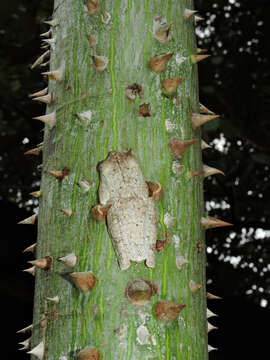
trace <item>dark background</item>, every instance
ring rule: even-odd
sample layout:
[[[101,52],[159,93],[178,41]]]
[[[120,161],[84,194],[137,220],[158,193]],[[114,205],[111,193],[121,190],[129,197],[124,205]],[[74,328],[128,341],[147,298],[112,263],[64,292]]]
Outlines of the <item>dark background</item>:
[[[209,333],[209,343],[220,350],[210,352],[210,359],[254,359],[269,353],[269,294],[270,286],[269,243],[270,237],[269,214],[270,188],[269,184],[270,150],[270,124],[269,119],[270,103],[269,28],[270,2],[266,0],[212,1],[196,0],[196,8],[206,20],[197,24],[198,46],[207,49],[212,57],[199,64],[200,88],[200,99],[202,103],[220,115],[220,119],[204,125],[203,138],[214,147],[203,152],[204,163],[224,170],[226,177],[218,175],[205,179],[205,192],[206,208],[209,215],[223,219],[234,224],[233,228],[221,228],[207,231],[207,269],[208,291],[221,296],[223,300],[209,300],[209,308],[219,316],[211,319],[211,323],[219,328]],[[27,194],[39,188],[41,157],[22,155],[42,141],[41,124],[30,119],[45,112],[43,106],[29,100],[28,94],[46,87],[46,81],[40,74],[40,69],[31,71],[30,66],[41,52],[39,34],[49,28],[41,22],[49,17],[52,11],[52,1],[11,0],[0,3],[0,33],[1,37],[0,76],[0,96],[1,100],[0,119],[0,187],[1,235],[1,292],[2,328],[5,334],[5,342],[2,346],[1,357],[7,359],[26,359],[30,357],[22,351],[18,352],[17,342],[25,340],[28,336],[15,334],[17,330],[30,324],[32,320],[34,277],[21,271],[28,266],[26,261],[32,259],[32,255],[22,254],[22,250],[36,241],[36,226],[21,226],[16,223],[32,214],[38,203]]]

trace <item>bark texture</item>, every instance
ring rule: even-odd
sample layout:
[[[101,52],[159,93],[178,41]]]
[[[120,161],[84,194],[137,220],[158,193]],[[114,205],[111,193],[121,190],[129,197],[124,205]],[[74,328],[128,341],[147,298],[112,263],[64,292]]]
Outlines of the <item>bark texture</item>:
[[[83,0],[55,0],[53,18],[60,22],[52,30],[56,41],[51,53],[50,70],[62,69],[64,74],[61,82],[49,80],[49,89],[54,95],[54,102],[47,107],[47,114],[56,111],[57,120],[55,128],[45,127],[42,180],[38,228],[37,258],[53,257],[53,269],[46,271],[37,268],[35,294],[33,338],[31,348],[39,344],[45,332],[46,359],[74,359],[83,348],[92,347],[98,350],[104,359],[112,360],[159,359],[207,359],[207,336],[205,282],[205,253],[201,245],[205,242],[200,223],[203,210],[202,175],[191,177],[191,172],[201,170],[200,130],[193,131],[190,119],[192,112],[198,112],[198,92],[197,65],[190,60],[189,56],[196,53],[196,45],[193,18],[184,20],[184,8],[194,8],[191,0],[176,0],[111,0],[101,1],[99,10],[90,16]],[[126,270],[120,270],[105,222],[99,223],[91,217],[91,209],[98,201],[99,175],[97,169],[98,163],[106,158],[110,151],[122,151],[132,149],[147,181],[162,183],[163,197],[156,205],[158,213],[158,240],[168,239],[165,248],[155,254],[155,266],[152,270],[143,263],[134,263]],[[79,292],[67,273],[91,271],[97,279],[93,289],[87,292]],[[164,17],[171,23],[171,40],[163,43],[154,38],[152,33],[153,19],[158,15]],[[175,136],[182,140],[198,139],[185,152],[184,158],[176,161],[169,148],[169,140]],[[165,322],[156,317],[162,300],[167,307],[173,302],[185,306],[174,320]],[[133,304],[129,299],[135,287],[127,294],[126,285],[135,279],[145,279],[137,281],[150,299],[149,303],[140,302]],[[173,52],[164,71],[155,74],[149,67],[149,62],[154,56]],[[162,81],[171,78],[185,78],[173,96],[162,94]],[[99,72],[93,65],[92,56],[106,56],[109,61],[105,71]],[[56,259],[75,252],[78,262],[72,270]],[[125,90],[136,82],[143,90],[143,98],[138,90],[135,102],[126,97]],[[61,171],[64,167],[71,170],[64,179],[56,179],[47,170]],[[89,192],[83,192],[78,183],[86,179],[90,185]],[[48,302],[46,307],[45,298],[59,295],[59,304]],[[190,288],[190,280],[203,286],[194,293]],[[167,319],[179,310],[179,306],[163,316]],[[77,115],[85,111],[90,111],[85,119]],[[72,214],[69,218],[62,210],[72,209]],[[170,225],[167,221],[168,215],[175,218]],[[182,256],[187,260],[188,264],[181,266]],[[97,45],[93,47],[93,36],[97,41]],[[182,63],[180,55],[188,58]],[[184,165],[178,174],[179,165]]]

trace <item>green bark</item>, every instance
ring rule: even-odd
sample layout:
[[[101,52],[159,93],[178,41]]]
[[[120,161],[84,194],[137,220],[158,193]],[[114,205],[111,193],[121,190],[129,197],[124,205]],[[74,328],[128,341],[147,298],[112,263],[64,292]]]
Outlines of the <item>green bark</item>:
[[[64,79],[61,83],[49,80],[49,90],[54,93],[54,103],[47,108],[47,113],[57,111],[57,124],[53,129],[45,128],[42,180],[38,229],[37,259],[50,255],[54,259],[52,272],[37,269],[36,280],[32,349],[41,341],[44,330],[39,324],[43,314],[45,298],[59,295],[60,301],[56,306],[58,313],[57,320],[53,315],[53,305],[48,303],[46,334],[46,360],[59,359],[61,355],[73,360],[80,350],[88,346],[97,348],[102,355],[102,359],[208,359],[207,340],[205,282],[205,253],[197,248],[197,243],[203,243],[204,235],[200,225],[200,219],[203,213],[202,176],[191,177],[190,172],[201,170],[200,129],[195,132],[191,128],[190,113],[198,110],[198,91],[197,68],[189,59],[178,65],[176,61],[177,54],[188,56],[196,53],[196,46],[193,17],[186,21],[183,14],[185,8],[193,8],[192,1],[162,0],[149,1],[113,0],[102,1],[99,11],[94,15],[88,15],[82,0],[55,0],[54,19],[59,19],[59,25],[52,30],[56,40],[55,49],[51,51],[51,71],[64,65]],[[91,208],[99,201],[97,193],[99,182],[97,164],[106,158],[109,151],[121,151],[132,149],[147,180],[161,183],[163,188],[163,199],[157,204],[158,218],[158,239],[164,239],[167,231],[169,240],[165,249],[155,255],[155,268],[150,269],[143,263],[133,263],[128,270],[120,270],[105,223],[98,223],[91,217]],[[155,283],[159,291],[148,304],[140,307],[133,305],[125,296],[125,289],[128,282],[135,279],[145,279]],[[187,150],[181,163],[184,167],[178,176],[172,171],[173,157],[169,150],[168,141],[173,135],[185,140],[195,138],[197,142]],[[152,308],[159,300],[169,300],[186,305],[175,321],[165,323],[156,318]],[[91,270],[98,280],[94,289],[86,293],[80,293],[68,279],[67,272]],[[152,36],[152,22],[155,15],[161,15],[174,24],[171,28],[172,40],[162,44]],[[154,56],[170,52],[174,53],[165,70],[158,75],[149,70],[148,62]],[[161,93],[161,81],[168,78],[186,78],[179,86],[175,96],[167,97]],[[130,102],[125,96],[125,88],[134,83],[141,85],[145,96]],[[110,61],[106,70],[99,73],[93,68],[92,55],[106,56]],[[73,252],[78,256],[78,264],[71,270],[65,267],[57,258]],[[90,125],[82,126],[76,114],[88,110],[93,111]],[[57,181],[47,170],[62,170],[65,166],[71,170],[64,180]],[[139,104],[150,104],[151,117],[139,117]],[[180,270],[176,267],[176,257],[181,253],[190,262]],[[138,333],[139,326],[145,326],[150,334],[142,345]],[[89,180],[91,186],[89,192],[83,193],[77,183],[83,179]],[[177,219],[168,229],[163,222],[166,212]],[[190,279],[204,286],[193,294],[189,285]],[[106,11],[112,16],[109,24],[103,24],[101,15]],[[94,35],[99,43],[93,48],[89,46],[89,35]],[[170,134],[166,129],[165,122],[168,118],[175,126]],[[62,213],[61,209],[72,209],[71,218]]]

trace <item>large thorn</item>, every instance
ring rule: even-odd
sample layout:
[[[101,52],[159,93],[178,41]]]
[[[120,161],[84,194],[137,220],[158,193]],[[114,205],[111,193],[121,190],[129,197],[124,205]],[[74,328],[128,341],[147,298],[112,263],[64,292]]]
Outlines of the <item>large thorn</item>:
[[[201,140],[201,150],[204,150],[208,148],[210,148],[212,147],[208,144],[202,139]]]
[[[181,140],[177,137],[171,137],[169,141],[169,147],[170,151],[175,158],[179,158],[177,159],[183,158],[185,152],[191,145],[195,143],[196,139],[195,138],[190,140]]]
[[[227,226],[231,226],[234,224],[229,223],[213,217],[202,217],[201,220],[202,227],[205,229],[221,227]]]
[[[49,56],[50,52],[50,50],[48,50],[39,57],[38,58],[33,64],[31,67],[31,69],[33,69],[37,66],[41,64],[42,64],[44,59]]]
[[[48,93],[48,87],[46,87],[46,88],[34,93],[30,94],[29,97],[37,97],[45,95]]]
[[[222,298],[211,293],[207,292],[206,296],[207,294],[207,299],[214,300],[218,300],[222,299]]]
[[[64,70],[65,68],[63,63],[57,70],[55,70],[47,72],[43,72],[42,75],[47,75],[50,80],[54,80],[58,82],[61,82],[64,78]]]
[[[207,107],[200,103],[199,104],[199,109],[201,113],[211,114],[214,115],[215,113],[207,108]]]
[[[50,30],[44,33],[40,34],[40,37],[50,37],[50,36],[52,33],[52,29],[48,29]]]
[[[21,271],[26,272],[32,275],[33,276],[35,276],[36,270],[35,272],[36,269],[34,265],[33,267],[31,267],[23,270]]]
[[[35,223],[38,216],[39,215],[35,214],[17,223],[18,224],[33,224]]]
[[[36,245],[38,243],[35,243],[29,246],[23,250],[23,253],[30,252],[34,253],[33,252],[35,251]]]
[[[190,56],[191,62],[195,64],[211,56],[212,55],[207,54],[203,55],[197,54],[193,54],[191,55]]]
[[[44,341],[41,341],[39,344],[30,351],[26,353],[36,356],[39,360],[43,360],[45,350],[45,346]]]
[[[219,174],[225,175],[224,172],[218,169],[211,167],[207,165],[203,164],[203,170],[204,178],[212,175]]]
[[[41,116],[35,117],[33,119],[39,120],[43,122],[47,125],[48,125],[51,130],[56,124],[56,111],[52,112],[52,113]]]
[[[193,129],[195,130],[199,127],[206,123],[207,122],[219,117],[219,115],[204,115],[196,113],[192,113],[191,116],[191,121]]]
[[[44,23],[49,25],[53,27],[57,27],[55,26],[59,25],[59,21],[56,17],[55,19],[53,19],[49,21],[44,21]]]
[[[186,8],[184,11],[184,16],[185,20],[187,20],[193,15],[199,11],[188,9]]]
[[[164,89],[166,94],[170,95],[174,94],[177,90],[178,86],[186,79],[182,78],[172,78],[170,79],[166,79],[161,82],[161,85],[163,89]]]
[[[167,53],[169,54],[164,54],[156,56],[150,59],[149,64],[150,69],[155,72],[158,73],[162,72],[166,67],[168,63],[168,62],[173,55],[173,53]]]
[[[46,256],[46,257],[30,261],[27,262],[30,263],[30,264],[40,268],[41,269],[46,271],[51,269],[52,264],[53,260],[51,256]]]
[[[20,334],[18,333],[25,333],[32,330],[33,326],[32,324],[28,326],[22,329],[21,329],[16,332],[16,333]]]
[[[31,99],[34,101],[38,101],[46,104],[49,105],[52,103],[53,99],[53,94],[52,92],[48,94],[43,96],[38,97]]]

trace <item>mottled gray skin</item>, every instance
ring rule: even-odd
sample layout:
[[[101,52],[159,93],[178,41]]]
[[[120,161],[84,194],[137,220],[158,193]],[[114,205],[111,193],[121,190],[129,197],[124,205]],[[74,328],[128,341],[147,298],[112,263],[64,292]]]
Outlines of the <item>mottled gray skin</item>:
[[[149,195],[149,191],[143,175],[134,155],[130,152],[122,154],[118,152],[110,152],[106,160],[101,163],[99,167],[100,176],[99,197],[101,205],[105,206],[110,204],[111,206],[107,214],[107,224],[109,233],[112,239],[115,251],[121,271],[130,267],[130,261],[141,262],[145,260],[148,267],[154,267],[155,263],[155,249],[157,233],[157,219],[154,201]]]

